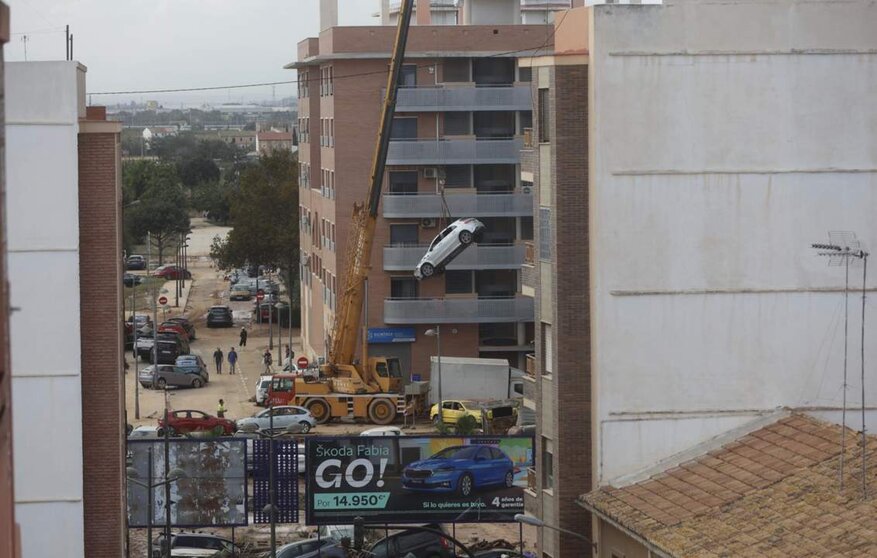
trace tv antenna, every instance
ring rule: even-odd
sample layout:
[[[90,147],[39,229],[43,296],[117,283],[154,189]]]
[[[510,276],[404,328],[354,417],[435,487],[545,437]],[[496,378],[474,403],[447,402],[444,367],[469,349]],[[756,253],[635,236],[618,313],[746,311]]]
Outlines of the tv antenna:
[[[828,244],[815,243],[810,246],[818,251],[819,256],[828,257],[828,263],[829,267],[844,266],[845,270],[844,304],[845,308],[843,379],[842,428],[839,478],[841,491],[844,486],[845,443],[848,376],[848,367],[849,285],[849,269],[851,264],[855,265],[861,261],[863,266],[862,303],[861,338],[861,387],[862,443],[862,486],[863,498],[867,498],[866,461],[866,442],[865,395],[865,369],[864,356],[866,295],[867,291],[867,260],[869,253],[863,250],[854,232],[848,231],[828,231],[829,240]]]

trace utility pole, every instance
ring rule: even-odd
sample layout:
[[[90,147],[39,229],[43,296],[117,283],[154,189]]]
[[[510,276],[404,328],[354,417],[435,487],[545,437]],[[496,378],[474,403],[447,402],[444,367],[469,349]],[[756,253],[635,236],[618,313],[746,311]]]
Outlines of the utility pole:
[[[66,50],[65,59],[67,61],[71,60],[70,51],[70,27],[68,23],[65,28],[65,46]]]
[[[22,44],[23,42],[24,54],[24,60],[27,61],[27,43],[29,39],[27,35],[23,35],[21,38]]]

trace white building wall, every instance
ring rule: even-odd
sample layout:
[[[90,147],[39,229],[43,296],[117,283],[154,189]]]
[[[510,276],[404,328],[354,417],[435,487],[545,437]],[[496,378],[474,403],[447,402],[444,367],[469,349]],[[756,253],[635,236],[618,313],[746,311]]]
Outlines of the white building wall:
[[[10,318],[13,388],[14,450],[16,515],[21,527],[22,557],[55,556],[84,557],[83,540],[82,424],[81,393],[78,192],[78,119],[84,116],[84,67],[74,62],[12,62],[5,65],[6,101],[6,152],[9,280],[13,312]]]
[[[595,439],[599,483],[631,473],[781,406],[837,409],[841,404],[843,347],[843,269],[829,267],[808,245],[826,241],[828,230],[855,230],[867,248],[877,253],[877,102],[877,4],[866,0],[814,2],[782,0],[718,3],[672,0],[657,6],[595,6],[591,34],[590,65],[592,307]],[[860,405],[860,295],[851,296],[849,399]],[[870,432],[877,428],[877,338],[870,334],[866,352]],[[877,292],[871,292],[869,320],[877,325]],[[861,266],[851,270],[851,285],[861,288]],[[877,289],[877,258],[867,285]]]

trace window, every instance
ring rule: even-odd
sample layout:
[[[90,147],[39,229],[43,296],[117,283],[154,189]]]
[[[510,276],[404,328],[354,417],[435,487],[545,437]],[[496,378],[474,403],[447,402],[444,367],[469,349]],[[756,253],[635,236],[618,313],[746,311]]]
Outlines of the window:
[[[521,217],[521,240],[533,240],[533,233],[534,235],[533,226],[533,217]]]
[[[489,57],[491,58],[476,58],[472,60],[472,65],[473,81],[478,85],[508,85],[513,83],[515,79],[515,58]]]
[[[473,292],[473,274],[471,270],[449,270],[445,272],[446,287],[445,292],[448,294],[465,294]]]
[[[540,143],[546,143],[550,141],[550,116],[549,93],[549,89],[538,89],[538,104],[537,108],[538,112],[538,135]]]
[[[444,114],[444,135],[448,136],[459,135],[466,135],[471,134],[470,112],[448,112]]]
[[[407,195],[416,194],[418,190],[418,175],[417,171],[391,171],[388,178],[389,186],[388,190],[390,194],[403,195]]]
[[[390,246],[396,246],[414,245],[418,244],[418,224],[394,224],[390,226]]]
[[[391,132],[391,140],[412,140],[417,138],[417,117],[394,117]]]
[[[549,375],[552,373],[553,365],[553,349],[552,326],[553,325],[543,322],[541,324],[542,364],[541,369],[542,374]]]
[[[527,128],[531,129],[533,125],[532,120],[532,111],[520,111],[519,114],[520,124],[520,128],[523,129]]]
[[[466,58],[451,58],[443,61],[442,65],[444,82],[470,82],[470,59]]]
[[[516,126],[516,117],[515,112],[509,111],[481,111],[473,113],[473,122],[474,134],[479,138],[509,138],[515,136]]]
[[[333,96],[334,92],[334,70],[331,65],[328,69],[328,94]]]
[[[518,72],[519,70],[519,82],[532,82],[532,69],[529,67],[519,67]]]
[[[553,460],[553,456],[552,452],[553,446],[550,440],[542,436],[542,489],[553,489],[554,485]]]
[[[472,182],[472,169],[471,165],[447,165],[445,168],[445,188],[462,187],[469,187]]]
[[[540,228],[539,251],[539,256],[540,260],[550,260],[551,256],[551,211],[549,208],[541,207],[539,209]]]
[[[406,299],[413,299],[418,297],[418,281],[413,277],[391,277],[391,298]]]
[[[416,86],[416,76],[417,66],[412,64],[406,64],[401,67],[398,84],[401,87],[412,87]]]

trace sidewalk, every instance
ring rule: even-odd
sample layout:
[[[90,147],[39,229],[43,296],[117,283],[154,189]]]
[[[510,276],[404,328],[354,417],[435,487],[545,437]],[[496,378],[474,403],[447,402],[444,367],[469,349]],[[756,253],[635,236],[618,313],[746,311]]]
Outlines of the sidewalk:
[[[178,301],[176,295],[176,281],[166,281],[159,290],[155,299],[155,304],[160,322],[166,318],[185,314],[190,292],[193,284],[193,280],[187,280]],[[141,310],[137,312],[140,315],[147,314],[152,318],[153,311],[151,307],[147,312]],[[167,297],[167,305],[163,306],[158,302],[162,296]],[[130,309],[125,311],[125,319],[129,318],[133,313]],[[178,302],[179,306],[175,306]]]

